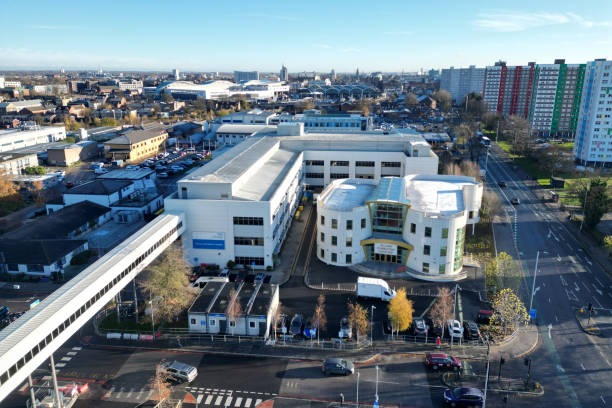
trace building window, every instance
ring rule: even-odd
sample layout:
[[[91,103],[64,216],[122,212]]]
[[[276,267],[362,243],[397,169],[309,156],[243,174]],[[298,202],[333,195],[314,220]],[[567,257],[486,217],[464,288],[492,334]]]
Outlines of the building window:
[[[194,318],[190,319],[191,323],[191,324],[195,324],[196,322],[196,321]]]
[[[424,234],[425,237],[431,237],[432,235],[432,228],[430,227],[425,227]]]
[[[320,219],[320,223],[321,225],[325,225],[325,216],[321,215]]]
[[[264,264],[264,258],[262,257],[252,257],[238,256],[236,257],[235,258],[235,263],[240,265],[249,266],[253,265],[254,264],[259,266],[263,266]]]
[[[346,247],[352,247],[352,237],[347,237],[346,240]]]
[[[348,173],[330,173],[330,178],[333,179],[342,179],[350,177]]]
[[[262,237],[235,237],[234,240],[234,244],[237,245],[260,246],[264,246],[264,238]]]
[[[473,219],[474,217],[474,211],[469,211],[469,219]]]
[[[439,267],[439,274],[444,274],[446,269],[446,265],[444,264],[440,264]]]
[[[324,249],[321,249],[320,252],[320,256],[321,258],[325,258],[325,253]]]
[[[375,167],[375,162],[373,161],[356,161],[356,167]]]
[[[305,173],[305,178],[318,178],[322,179],[324,178],[324,174],[322,173]]]
[[[441,247],[440,250],[440,257],[446,257],[447,255],[447,247]]]
[[[363,218],[361,220],[361,227],[362,229],[366,228],[366,220],[367,219]]]
[[[448,237],[448,228],[442,228],[442,231],[441,236],[443,239],[447,239]]]
[[[397,167],[397,168],[401,167],[401,162],[381,162],[381,167]]]
[[[261,217],[233,217],[233,224],[236,225],[263,225],[263,218]]]
[[[346,223],[346,230],[352,230],[353,225],[352,220],[347,220]]]
[[[335,220],[333,217],[331,227],[333,229],[337,229],[338,222],[336,218]]]
[[[306,165],[309,166],[324,166],[324,161],[322,160],[306,160]]]
[[[330,164],[332,166],[349,166],[349,162],[347,161],[331,161]]]
[[[429,265],[430,267],[429,263],[424,262],[422,265],[422,272],[427,273],[429,273]]]
[[[350,254],[346,254],[345,259],[345,263],[350,264],[352,263],[352,255]]]
[[[410,228],[410,232],[414,234],[416,233],[416,225],[415,223],[411,223]]]
[[[430,245],[424,245],[423,250],[423,254],[426,255],[430,255]]]
[[[337,255],[336,253],[332,253],[331,256],[331,261],[333,262],[337,262]]]
[[[337,244],[337,236],[332,236],[332,239],[331,244],[334,246],[338,245]]]
[[[210,326],[215,326],[216,324],[216,319],[215,321],[214,319],[210,321]]]
[[[320,234],[320,240],[321,242],[325,242],[325,235],[322,231]]]
[[[255,328],[255,323],[254,321],[250,321],[249,323],[249,327],[251,328]]]

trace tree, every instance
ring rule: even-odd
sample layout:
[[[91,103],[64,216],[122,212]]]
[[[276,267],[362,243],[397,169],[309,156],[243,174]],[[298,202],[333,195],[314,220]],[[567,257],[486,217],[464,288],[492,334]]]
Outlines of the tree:
[[[500,119],[499,115],[495,112],[487,112],[483,114],[481,119],[485,129],[491,131],[498,129],[497,128],[497,124],[499,123]]]
[[[604,246],[610,253],[612,256],[612,235],[607,235],[603,240]]]
[[[174,99],[172,95],[168,93],[163,93],[162,96],[162,101],[166,103],[169,103],[174,102]]]
[[[502,208],[502,203],[497,194],[493,193],[488,189],[483,195],[482,203],[480,211],[480,218],[492,222],[494,216],[500,213]]]
[[[38,208],[43,208],[46,203],[46,197],[43,182],[41,181],[35,181],[28,187],[28,191],[31,195],[35,205]]]
[[[454,128],[453,132],[459,145],[464,145],[473,137],[474,133],[470,127],[468,125],[464,124],[460,124],[460,125]]]
[[[429,316],[433,323],[437,326],[442,328],[442,337],[444,337],[444,333],[446,321],[453,318],[453,310],[454,300],[449,289],[446,287],[439,287],[436,301],[432,308],[430,309]]]
[[[531,150],[532,146],[529,133],[529,125],[526,119],[516,115],[512,115],[507,120],[505,124],[505,138],[511,142],[512,146],[512,153],[519,155],[527,155]]]
[[[357,342],[361,341],[360,340],[361,336],[366,335],[369,327],[369,323],[366,309],[358,303],[348,303],[348,319],[352,327],[355,331]]]
[[[529,321],[529,316],[523,303],[516,295],[512,289],[508,288],[500,291],[493,297],[492,304],[493,314],[490,321],[492,326],[501,327],[505,335],[508,328],[512,329],[521,324],[527,324]]]
[[[236,323],[238,318],[242,317],[242,308],[239,301],[236,290],[230,290],[228,298],[229,298],[228,305],[226,311],[226,315],[229,323],[232,328],[232,335],[234,334]]]
[[[157,364],[155,368],[155,373],[153,377],[149,380],[149,388],[153,390],[154,394],[152,399],[159,401],[160,408],[168,405],[164,403],[170,397],[172,390],[169,384],[170,377],[161,366],[161,364]]]
[[[388,305],[388,309],[391,323],[397,335],[399,331],[404,331],[408,329],[412,323],[414,310],[412,300],[407,299],[405,287],[398,289],[395,297],[391,299]]]
[[[405,104],[408,106],[413,106],[418,104],[418,100],[416,95],[413,93],[409,93],[406,95]]]
[[[475,92],[466,95],[467,103],[467,112],[471,115],[479,117],[486,111],[486,107],[483,100],[481,95]],[[466,106],[464,101],[462,106]]]
[[[320,294],[317,300],[317,305],[316,305],[312,320],[315,324],[317,328],[317,340],[319,341],[320,336],[319,335],[320,331],[325,328],[327,323],[327,319],[325,311],[325,296],[322,294]]]
[[[480,168],[476,162],[469,160],[463,160],[460,164],[460,166],[461,174],[465,176],[471,177],[477,180],[481,178]]]
[[[541,166],[545,168],[551,176],[549,177],[554,177],[557,170],[562,170],[568,166],[570,162],[571,162],[566,154],[556,145],[551,145],[544,149],[540,150],[540,154],[538,155],[537,159]]]
[[[596,177],[589,180],[587,184],[583,185],[582,190],[579,194],[581,205],[584,209],[584,224],[587,228],[592,229],[600,222],[602,217],[608,210],[610,206],[609,199],[607,192],[607,180],[603,179],[600,177]]]
[[[182,249],[176,245],[172,245],[162,254],[158,261],[147,269],[143,275],[141,286],[150,293],[152,299],[155,304],[155,318],[156,320],[169,322],[175,320],[193,301],[196,295],[195,289],[189,283],[188,277],[191,271],[191,267],[187,265],[184,259]]]
[[[490,297],[501,290],[506,289],[518,290],[521,278],[521,272],[518,264],[510,255],[505,252],[500,252],[497,256],[486,265],[485,274],[485,282],[487,290],[487,295]]]
[[[431,95],[432,98],[436,100],[439,104],[441,109],[446,113],[449,109],[450,111],[451,103],[451,96],[449,92],[445,90],[439,90],[439,91]]]
[[[361,112],[363,116],[369,116],[370,114],[371,109],[370,106],[371,105],[370,101],[363,99],[362,99],[359,101],[358,108]]]
[[[108,117],[101,119],[100,124],[101,126],[105,126],[114,127],[118,126],[118,121],[115,119]]]
[[[25,174],[30,175],[42,175],[46,174],[46,170],[44,166],[29,166],[31,167],[27,167],[23,170]]]
[[[279,302],[275,310],[274,311],[272,325],[274,332],[274,338],[276,341],[276,335],[278,328],[278,326],[281,320],[282,316],[282,312],[283,306],[281,302]]]
[[[295,104],[296,113],[302,113],[306,110],[310,110],[315,108],[315,106],[314,102],[310,99],[304,99]]]

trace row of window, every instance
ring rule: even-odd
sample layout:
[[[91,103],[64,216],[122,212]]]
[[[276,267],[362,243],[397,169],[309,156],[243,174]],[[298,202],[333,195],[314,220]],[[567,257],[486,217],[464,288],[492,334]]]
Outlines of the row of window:
[[[426,262],[423,262],[422,267],[422,272],[425,273],[430,273],[430,264]],[[446,271],[446,264],[440,264],[439,267],[438,273],[440,274],[444,274]]]
[[[428,256],[431,255],[431,246],[429,245],[424,245],[423,250],[423,255],[424,255]],[[445,246],[440,248],[440,257],[446,257],[447,253],[447,247]]]
[[[352,255],[350,254],[346,254],[345,257],[345,263],[347,264],[351,264],[352,262]],[[331,255],[331,262],[338,262],[337,260],[338,258],[337,253],[332,252]],[[324,249],[320,249],[320,257],[323,259],[325,259],[325,253]]]
[[[330,179],[342,179],[349,178],[349,174],[347,173],[330,173]]]
[[[308,166],[324,166],[324,161],[322,160],[306,160],[305,163]]]
[[[263,225],[263,218],[261,217],[233,217],[233,224],[236,225]]]
[[[346,247],[352,247],[352,237],[346,237],[345,244]],[[336,246],[337,246],[337,236],[331,236],[331,245]],[[322,243],[325,242],[325,233],[321,232],[320,235],[320,240]]]
[[[237,245],[263,246],[264,244],[264,238],[262,237],[235,237],[234,240],[234,244]]]
[[[356,161],[355,164],[358,167],[375,167],[375,161]],[[306,160],[305,163],[308,166],[324,166],[324,160]],[[381,167],[390,167],[401,168],[401,162],[381,162]],[[330,166],[349,166],[349,161],[330,161]]]
[[[235,263],[240,265],[249,266],[253,265],[263,266],[264,264],[264,258],[262,257],[256,257],[240,256],[236,256],[235,259]]]
[[[353,220],[346,220],[346,230],[352,230],[353,228]],[[334,218],[331,221],[331,228],[333,229],[337,229],[338,227],[338,220]],[[325,224],[325,216],[321,214],[320,219],[320,225],[324,226]],[[362,218],[361,221],[361,227],[362,229],[366,228],[366,218]]]
[[[36,355],[40,352],[56,338],[78,318],[96,303],[105,294],[135,268],[155,250],[166,241],[182,227],[182,221],[179,224],[161,238],[151,247],[140,256],[95,295],[70,316],[37,345],[17,362],[6,371],[0,375],[0,384],[6,383],[9,379],[12,376]]]
[[[426,226],[424,229],[424,236],[427,237],[432,237],[432,228]],[[448,237],[448,228],[442,228],[441,231],[441,238],[443,239],[447,239]],[[410,232],[413,234],[417,233],[416,232],[416,224],[411,222],[410,227]]]

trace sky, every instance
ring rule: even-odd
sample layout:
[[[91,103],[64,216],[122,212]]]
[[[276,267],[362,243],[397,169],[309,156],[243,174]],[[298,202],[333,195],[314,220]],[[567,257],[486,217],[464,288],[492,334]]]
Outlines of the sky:
[[[555,58],[565,58],[567,63],[581,63],[598,58],[612,58],[612,0],[518,0],[503,3],[486,0],[440,0],[436,2],[407,0],[246,1],[173,1],[141,0],[70,1],[29,0],[26,8],[21,1],[4,2],[2,26],[0,30],[0,70],[21,69],[87,69],[169,71],[174,68],[184,71],[229,72],[236,70],[258,70],[264,72],[278,72],[283,63],[292,72],[308,71],[365,72],[381,71],[385,72],[416,71],[421,69],[491,65],[501,59],[512,65],[523,65],[530,61],[552,63]]]

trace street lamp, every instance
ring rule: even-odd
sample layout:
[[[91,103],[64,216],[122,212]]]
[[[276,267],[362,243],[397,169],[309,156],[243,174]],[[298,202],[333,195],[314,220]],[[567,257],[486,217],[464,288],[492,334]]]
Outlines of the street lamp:
[[[380,366],[376,365],[376,386],[375,401],[377,402],[379,401],[378,390],[378,377],[379,367]]]
[[[356,402],[358,408],[359,406],[359,384],[360,374],[361,373],[357,372],[357,376],[356,391]]]
[[[374,305],[371,305],[371,322],[370,326],[371,330],[371,335],[370,337],[371,345],[373,345],[373,313],[376,308]]]
[[[539,258],[539,251],[540,253],[539,249],[537,252],[535,265],[533,278],[531,295],[530,302],[529,311],[533,310],[532,309],[533,303],[533,299],[535,292],[535,286],[537,271],[538,264]]]
[[[152,327],[153,341],[155,338],[154,321],[154,311],[153,304],[151,296],[151,292],[150,295],[150,299],[149,301],[151,309],[151,313]]]

